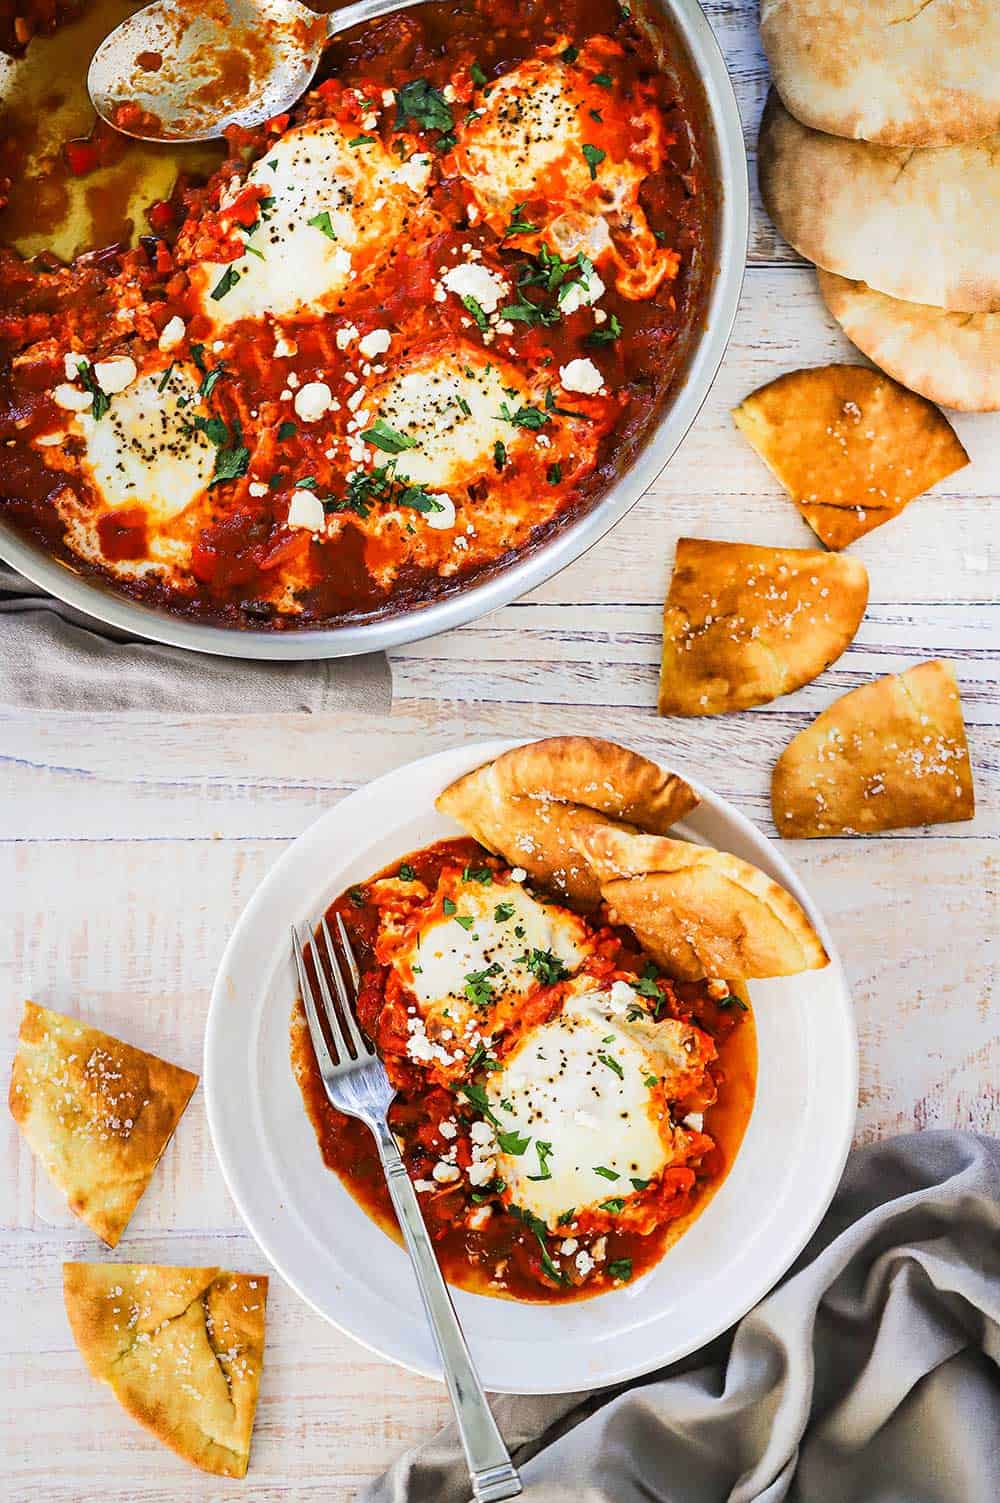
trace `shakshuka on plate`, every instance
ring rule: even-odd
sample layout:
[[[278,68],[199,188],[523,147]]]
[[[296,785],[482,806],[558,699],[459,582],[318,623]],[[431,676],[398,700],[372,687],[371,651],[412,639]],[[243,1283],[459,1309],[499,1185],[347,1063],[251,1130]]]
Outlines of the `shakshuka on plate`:
[[[356,1014],[378,1049],[398,1094],[388,1114],[447,1279],[481,1294],[530,1301],[565,1301],[622,1287],[649,1269],[710,1199],[734,1160],[752,1108],[756,1073],[756,1035],[747,1001],[722,981],[670,981],[642,952],[630,932],[581,914],[532,887],[523,868],[511,867],[473,840],[463,837],[430,845],[338,897],[328,913],[342,916],[363,973]],[[334,1110],[326,1097],[299,1001],[292,1014],[291,1059],[325,1162],[378,1224],[395,1234],[395,1222],[380,1162],[367,1126]]]
[[[0,501],[3,516],[50,551],[133,597],[192,618],[260,629],[314,626],[404,609],[503,564],[598,498],[630,460],[682,368],[710,273],[713,196],[704,168],[704,107],[669,38],[646,35],[628,9],[604,0],[548,4],[473,0],[463,9],[431,4],[352,31],[328,48],[322,78],[293,111],[254,131],[231,130],[226,162],[205,185],[180,184],[170,201],[151,206],[150,229],[137,246],[84,255],[71,265],[0,252]]]

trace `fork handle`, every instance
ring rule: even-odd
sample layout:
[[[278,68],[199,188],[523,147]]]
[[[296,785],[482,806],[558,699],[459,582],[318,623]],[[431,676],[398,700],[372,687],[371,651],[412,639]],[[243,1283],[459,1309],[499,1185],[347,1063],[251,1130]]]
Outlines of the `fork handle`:
[[[495,1503],[518,1496],[523,1487],[491,1412],[445,1282],[438,1264],[417,1197],[389,1126],[384,1122],[372,1124],[393,1205],[412,1261],[425,1310],[436,1343],[470,1473],[475,1503]]]

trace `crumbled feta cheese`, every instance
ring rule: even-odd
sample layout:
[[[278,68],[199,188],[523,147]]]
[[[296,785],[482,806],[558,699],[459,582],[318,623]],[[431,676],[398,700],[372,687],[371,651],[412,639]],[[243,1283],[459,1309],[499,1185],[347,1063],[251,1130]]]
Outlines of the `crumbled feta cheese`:
[[[435,1180],[441,1184],[448,1184],[456,1182],[461,1176],[461,1172],[456,1165],[440,1160],[434,1167],[432,1173]]]
[[[438,505],[439,509],[424,513],[428,527],[437,530],[447,530],[455,526],[456,518],[455,505],[447,494],[434,492],[433,499]]]
[[[564,389],[589,395],[597,394],[603,384],[603,376],[590,358],[576,358],[560,368],[560,380]]]
[[[431,162],[430,154],[422,153],[414,153],[403,163],[391,171],[390,176],[392,181],[401,183],[415,193],[422,191]]]
[[[473,1143],[480,1145],[492,1144],[494,1140],[493,1128],[485,1121],[477,1120],[470,1125],[470,1137]]]
[[[292,528],[314,531],[322,530],[325,525],[325,516],[321,501],[314,493],[306,489],[300,489],[295,492],[289,506],[287,525]]]
[[[376,328],[361,338],[358,345],[359,352],[365,359],[370,360],[387,351],[391,343],[391,334],[386,328]]]
[[[390,89],[386,88],[382,92],[381,98],[383,107],[388,108],[392,107],[395,101],[395,97],[394,92]]]
[[[602,1236],[593,1243],[591,1249],[592,1258],[597,1262],[604,1261],[606,1257],[607,1247],[607,1240],[606,1236]]]
[[[338,349],[344,351],[353,340],[357,339],[359,331],[355,325],[351,324],[346,324],[336,331],[335,341]]]
[[[441,279],[446,288],[460,298],[467,297],[473,298],[486,314],[494,313],[509,293],[509,285],[503,277],[487,268],[470,260],[450,268]]]
[[[482,1186],[490,1181],[495,1173],[495,1162],[493,1158],[475,1161],[469,1166],[468,1177],[471,1184],[476,1187]]]
[[[67,383],[61,383],[53,389],[52,397],[57,406],[68,411],[83,411],[91,407],[93,401],[91,394]]]
[[[86,356],[76,352],[69,352],[64,355],[64,369],[66,380],[71,382],[76,380],[79,374],[80,366],[88,363]]]
[[[439,1125],[439,1131],[442,1137],[449,1139],[454,1139],[457,1135],[457,1127],[451,1120],[445,1119]]]
[[[159,335],[158,344],[159,351],[169,352],[178,346],[183,339],[186,331],[185,323],[180,317],[175,315],[168,321]]]
[[[296,372],[292,371],[287,374],[286,380],[288,387],[295,391],[300,385],[300,379]]]
[[[516,882],[523,883],[527,877],[527,871],[522,867],[518,866],[511,870],[511,879]]]
[[[329,409],[332,399],[332,393],[328,385],[320,380],[305,383],[296,393],[294,400],[294,410],[301,420],[308,423],[315,422],[324,416]]]
[[[130,356],[120,356],[107,359],[94,365],[93,369],[94,377],[101,389],[108,395],[116,394],[124,390],[134,382],[138,373],[136,363]]]
[[[683,1125],[690,1128],[695,1131],[702,1132],[704,1125],[704,1114],[700,1112],[691,1112],[683,1120]]]
[[[616,1014],[622,1014],[630,1007],[638,1005],[639,1000],[637,992],[626,982],[619,980],[613,983],[609,991],[609,1010]]]
[[[577,1270],[581,1277],[586,1278],[594,1268],[594,1261],[585,1249],[581,1249],[576,1255],[575,1264]]]
[[[417,1192],[422,1194],[435,1192],[438,1187],[433,1180],[418,1179],[414,1181],[414,1187]]]
[[[267,484],[259,481],[251,481],[248,486],[248,491],[250,495],[256,498],[262,498],[268,494],[269,488]]]
[[[578,280],[562,284],[558,294],[558,303],[563,314],[568,315],[583,307],[593,305],[605,292],[605,284],[591,265]]]
[[[559,1251],[568,1257],[577,1251],[579,1244],[576,1238],[571,1237],[564,1240],[559,1246]]]
[[[479,1230],[483,1228],[489,1220],[492,1214],[492,1207],[488,1204],[475,1209],[469,1216],[467,1223],[468,1227],[473,1230]]]
[[[292,357],[297,353],[298,347],[296,342],[282,335],[276,338],[274,349],[274,356],[277,358],[288,358]]]

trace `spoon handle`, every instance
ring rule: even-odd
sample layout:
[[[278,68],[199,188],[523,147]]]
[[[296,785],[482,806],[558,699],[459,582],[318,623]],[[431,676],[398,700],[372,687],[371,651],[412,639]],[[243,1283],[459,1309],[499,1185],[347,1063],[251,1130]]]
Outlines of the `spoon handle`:
[[[357,25],[368,22],[404,9],[413,8],[417,0],[355,0],[355,2],[331,13],[326,17],[327,27],[327,37],[331,38]]]

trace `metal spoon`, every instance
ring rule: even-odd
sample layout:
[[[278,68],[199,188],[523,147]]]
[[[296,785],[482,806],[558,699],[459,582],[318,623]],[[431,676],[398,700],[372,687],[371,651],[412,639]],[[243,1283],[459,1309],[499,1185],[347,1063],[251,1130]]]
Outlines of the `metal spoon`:
[[[311,83],[327,40],[351,27],[412,6],[418,0],[360,0],[328,15],[318,15],[296,0],[157,0],[124,21],[107,36],[93,56],[87,79],[90,97],[99,116],[124,134],[148,141],[203,141],[219,137],[230,125],[253,126],[291,107]]]

